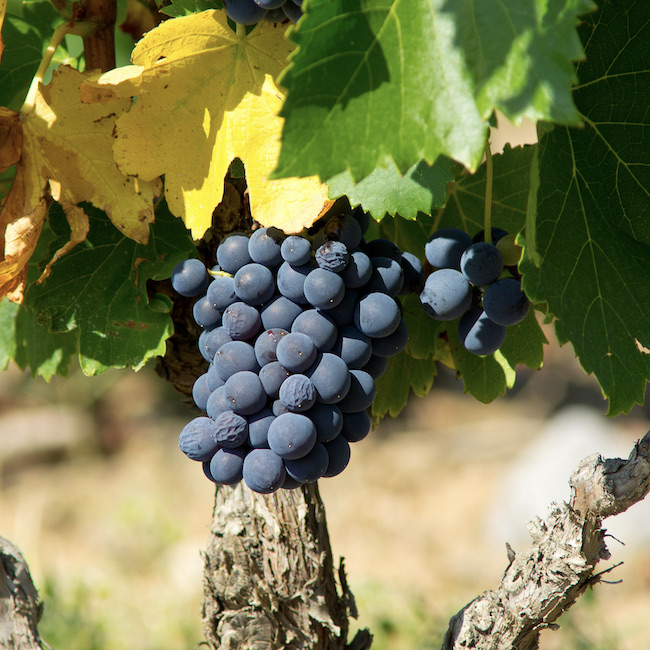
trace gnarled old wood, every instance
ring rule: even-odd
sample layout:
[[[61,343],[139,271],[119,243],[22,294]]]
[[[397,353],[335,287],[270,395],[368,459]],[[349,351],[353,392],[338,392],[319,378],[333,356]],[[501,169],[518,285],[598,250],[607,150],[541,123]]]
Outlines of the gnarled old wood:
[[[359,634],[350,646],[346,645],[349,612],[354,612],[354,603],[341,566],[337,584],[323,505],[316,485],[260,496],[241,483],[236,487],[218,487],[210,542],[205,557],[205,597],[203,611],[207,639],[211,647],[219,650],[332,649],[352,648],[359,650],[370,647],[371,637],[366,631]]]
[[[477,597],[452,618],[444,640],[443,650],[457,650],[469,648],[480,650],[532,649],[538,647],[540,632],[546,628],[556,629],[555,621],[592,585],[599,581],[601,575],[594,572],[597,562],[611,558],[604,540],[606,531],[601,527],[603,519],[620,513],[644,498],[650,489],[650,431],[633,449],[628,459],[604,459],[598,454],[583,460],[571,477],[572,498],[570,503],[553,504],[546,520],[537,519],[528,525],[534,546],[517,554],[508,547],[509,564],[498,587]]]
[[[19,549],[6,539],[0,537],[0,647],[4,650],[41,650],[42,646],[37,629],[37,624],[41,616],[42,608],[27,565]]]

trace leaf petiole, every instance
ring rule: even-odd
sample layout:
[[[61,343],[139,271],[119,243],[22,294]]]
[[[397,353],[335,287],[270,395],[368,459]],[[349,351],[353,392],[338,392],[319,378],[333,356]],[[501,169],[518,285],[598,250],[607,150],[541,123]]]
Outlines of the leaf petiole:
[[[83,36],[89,35],[97,29],[97,25],[90,23],[85,23],[81,22],[76,24],[62,23],[56,28],[49,42],[42,59],[32,81],[24,103],[19,113],[24,116],[30,114],[33,110],[38,86],[43,80],[46,73],[51,63],[53,56],[66,35],[73,34]]]
[[[485,195],[484,218],[484,240],[488,243],[492,243],[491,209],[493,182],[493,168],[492,155],[489,137],[487,138],[485,147],[486,163],[486,184]]]

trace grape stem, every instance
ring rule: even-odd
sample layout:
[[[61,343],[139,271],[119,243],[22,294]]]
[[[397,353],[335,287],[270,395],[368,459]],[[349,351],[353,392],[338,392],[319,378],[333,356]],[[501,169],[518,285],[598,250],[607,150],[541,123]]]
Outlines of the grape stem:
[[[28,115],[33,111],[37,92],[39,84],[43,82],[44,77],[51,63],[53,56],[61,43],[67,34],[73,34],[83,36],[87,36],[97,29],[97,26],[91,23],[81,23],[72,24],[68,23],[63,23],[57,26],[51,38],[45,51],[39,66],[33,78],[24,103],[20,112],[24,116]]]
[[[485,196],[484,219],[484,240],[488,243],[492,243],[491,209],[492,199],[493,172],[492,155],[489,137],[488,137],[485,144],[486,166],[486,183]]]

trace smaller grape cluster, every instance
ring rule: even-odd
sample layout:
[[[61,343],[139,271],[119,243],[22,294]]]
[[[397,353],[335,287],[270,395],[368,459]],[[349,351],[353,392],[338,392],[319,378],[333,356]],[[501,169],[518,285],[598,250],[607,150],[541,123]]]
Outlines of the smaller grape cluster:
[[[420,295],[420,300],[426,314],[437,320],[450,321],[459,318],[458,332],[461,343],[470,352],[477,355],[488,355],[499,349],[505,340],[507,327],[522,321],[528,313],[529,301],[522,289],[516,266],[505,266],[503,251],[508,257],[514,246],[514,238],[503,230],[495,228],[491,230],[493,245],[484,241],[484,231],[479,232],[473,239],[465,232],[456,228],[442,228],[431,235],[425,246],[425,258],[434,269],[427,277]]]
[[[244,25],[252,25],[262,20],[264,20],[274,23],[282,22],[288,19],[295,23],[298,21],[302,14],[302,6],[303,0],[224,0],[224,8],[229,18],[236,23]]]
[[[199,338],[200,353],[211,365],[193,386],[193,402],[207,414],[194,418],[181,432],[178,445],[189,458],[202,462],[206,476],[217,483],[233,485],[242,480],[255,492],[268,493],[340,474],[350,460],[350,444],[367,436],[372,425],[368,411],[376,395],[375,380],[385,372],[388,358],[405,349],[409,334],[402,316],[398,295],[415,291],[422,284],[424,272],[419,260],[387,240],[377,239],[367,242],[362,238],[370,222],[367,214],[359,209],[315,225],[316,232],[288,236],[278,228],[259,228],[250,234],[232,233],[222,240],[216,251],[217,266],[209,271],[199,259],[188,259],[176,265],[171,278],[173,288],[182,296],[199,296],[193,307],[193,318],[203,328]]]

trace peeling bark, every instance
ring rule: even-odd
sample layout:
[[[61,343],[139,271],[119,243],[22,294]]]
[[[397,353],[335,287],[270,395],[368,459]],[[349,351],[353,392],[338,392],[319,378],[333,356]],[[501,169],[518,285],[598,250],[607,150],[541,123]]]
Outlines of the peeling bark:
[[[483,593],[471,602],[452,618],[443,643],[443,650],[458,650],[471,647],[479,650],[538,649],[540,632],[546,628],[557,629],[556,619],[574,604],[587,588],[599,582],[603,573],[594,573],[597,562],[611,558],[604,540],[606,532],[601,526],[604,518],[621,513],[644,498],[650,489],[650,431],[633,449],[628,459],[604,459],[597,454],[582,461],[571,477],[572,497],[570,503],[552,504],[548,517],[543,521],[538,518],[528,525],[534,546],[517,554],[508,546],[509,564],[497,589]]]
[[[4,538],[0,537],[0,648],[8,650],[41,650],[41,642],[37,629],[37,625],[42,613],[42,608],[27,565],[19,549]]]
[[[354,612],[354,600],[347,587],[343,567],[339,571],[339,585],[336,580],[324,509],[316,485],[270,495],[257,495],[241,483],[235,487],[218,487],[210,542],[205,557],[205,597],[203,609],[206,637],[210,647],[220,650],[329,649],[363,650],[370,647],[371,637],[366,631],[360,632],[350,646],[346,645],[349,612]]]

